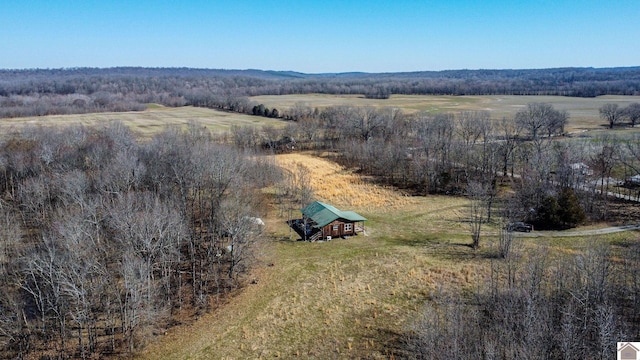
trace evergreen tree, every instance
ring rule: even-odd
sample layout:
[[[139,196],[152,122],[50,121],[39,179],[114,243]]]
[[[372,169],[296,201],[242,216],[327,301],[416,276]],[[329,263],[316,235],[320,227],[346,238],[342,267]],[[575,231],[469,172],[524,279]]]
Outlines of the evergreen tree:
[[[586,216],[573,189],[569,188],[563,188],[558,197],[559,210],[558,215],[561,222],[565,225],[573,227],[585,221]]]
[[[537,212],[536,223],[542,228],[553,228],[557,226],[560,222],[559,213],[560,207],[555,196],[549,195],[544,198]]]

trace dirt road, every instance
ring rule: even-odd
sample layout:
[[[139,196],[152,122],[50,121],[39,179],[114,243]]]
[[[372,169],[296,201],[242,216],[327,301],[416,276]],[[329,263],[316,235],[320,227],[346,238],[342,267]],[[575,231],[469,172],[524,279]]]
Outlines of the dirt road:
[[[535,231],[527,233],[521,232],[514,232],[515,235],[519,237],[562,237],[583,236],[598,235],[614,233],[618,232],[636,230],[640,230],[640,224],[633,224],[630,225],[610,227],[599,229],[588,230],[572,231]]]

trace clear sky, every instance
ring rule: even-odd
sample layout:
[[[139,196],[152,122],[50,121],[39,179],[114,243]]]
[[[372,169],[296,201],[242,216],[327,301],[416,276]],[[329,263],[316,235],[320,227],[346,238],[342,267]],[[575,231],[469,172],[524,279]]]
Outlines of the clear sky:
[[[290,0],[237,1],[217,0],[202,1],[130,0],[75,1],[67,0],[3,0],[0,4],[0,69],[128,66],[239,69],[290,70],[309,73],[358,71],[387,72],[456,69],[508,69],[563,67],[607,67],[640,65],[640,0],[634,0],[537,0],[418,1],[402,0]]]

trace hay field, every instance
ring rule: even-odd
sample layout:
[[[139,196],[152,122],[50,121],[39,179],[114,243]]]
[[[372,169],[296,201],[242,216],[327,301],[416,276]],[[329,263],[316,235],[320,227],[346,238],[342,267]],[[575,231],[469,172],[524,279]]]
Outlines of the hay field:
[[[395,209],[418,202],[413,198],[409,197],[393,189],[370,184],[362,178],[334,162],[321,158],[298,153],[277,155],[277,164],[285,169],[294,169],[297,164],[302,164],[310,170],[310,185],[314,190],[316,197],[320,200],[344,207],[355,207],[369,209],[383,207]]]
[[[415,113],[421,111],[426,111],[431,113],[467,111],[474,110],[486,110],[490,112],[493,119],[500,119],[504,117],[513,117],[516,112],[532,102],[543,102],[551,104],[558,110],[566,110],[570,117],[567,129],[572,132],[584,129],[600,129],[604,123],[600,118],[598,110],[604,103],[615,103],[623,107],[633,102],[640,102],[640,96],[603,96],[592,98],[584,98],[553,96],[512,96],[502,95],[480,96],[440,96],[418,95],[393,95],[388,99],[384,100],[374,99],[366,99],[362,96],[356,95],[347,95],[343,96],[318,94],[310,94],[308,95],[257,96],[250,99],[256,102],[262,103],[271,108],[287,109],[297,104],[304,104],[309,106],[322,108],[330,106],[350,105],[357,106],[389,107],[402,109],[408,113]]]
[[[173,108],[152,104],[147,110],[136,112],[115,112],[65,115],[53,115],[34,117],[0,119],[0,132],[5,133],[10,132],[12,127],[18,127],[26,125],[39,126],[61,126],[77,124],[88,125],[98,125],[115,120],[121,121],[135,132],[144,137],[148,137],[160,131],[166,126],[182,126],[191,121],[197,121],[213,131],[227,131],[233,125],[246,126],[259,126],[272,125],[277,127],[285,125],[281,120],[226,112],[210,109],[187,106],[183,107]]]

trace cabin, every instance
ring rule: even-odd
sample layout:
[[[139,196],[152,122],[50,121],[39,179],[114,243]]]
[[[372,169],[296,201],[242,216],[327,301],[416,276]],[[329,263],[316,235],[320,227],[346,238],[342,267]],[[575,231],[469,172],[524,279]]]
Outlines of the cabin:
[[[300,235],[303,240],[313,241],[320,240],[329,240],[340,237],[342,238],[357,235],[357,232],[364,229],[364,222],[366,218],[352,211],[342,211],[328,204],[318,201],[316,201],[301,209],[302,215],[302,219],[295,219],[288,222],[291,227]]]

